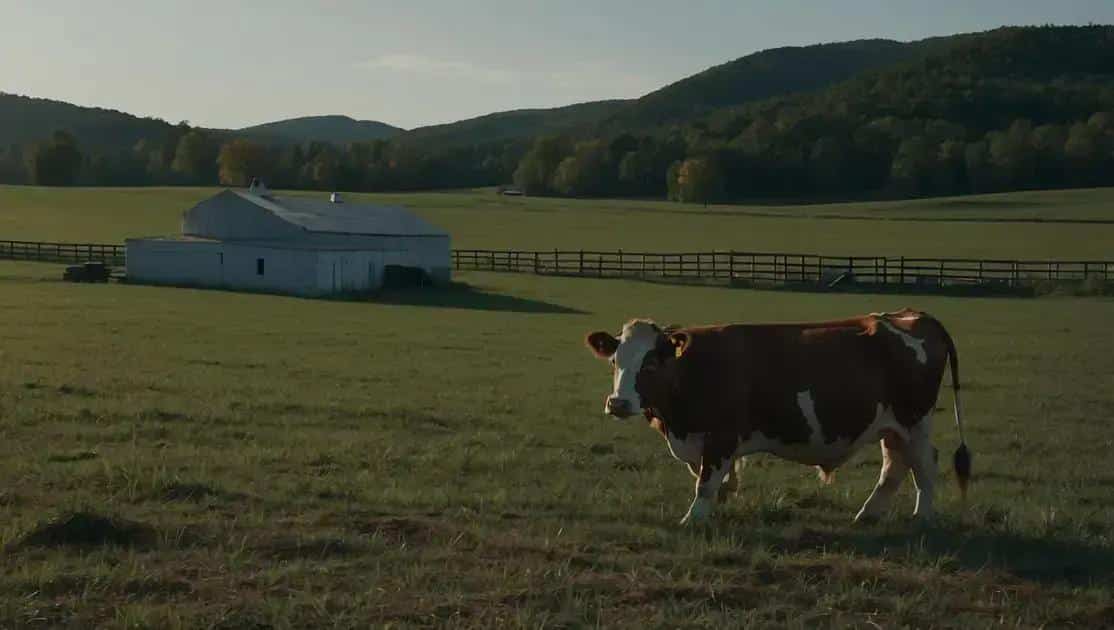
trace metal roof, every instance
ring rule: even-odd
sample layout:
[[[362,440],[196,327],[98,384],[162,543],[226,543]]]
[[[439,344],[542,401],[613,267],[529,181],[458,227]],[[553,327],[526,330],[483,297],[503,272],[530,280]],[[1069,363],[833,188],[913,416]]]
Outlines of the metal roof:
[[[301,227],[310,232],[342,234],[388,236],[418,236],[445,237],[449,234],[401,207],[348,202],[334,203],[325,198],[263,196],[241,191],[232,191],[239,197],[268,211],[283,220]]]

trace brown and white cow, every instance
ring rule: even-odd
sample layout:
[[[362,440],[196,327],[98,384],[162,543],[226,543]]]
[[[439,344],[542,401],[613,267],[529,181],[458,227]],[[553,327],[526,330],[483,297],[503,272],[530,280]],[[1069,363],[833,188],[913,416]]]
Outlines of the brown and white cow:
[[[959,399],[958,359],[953,341],[941,323],[926,313],[906,309],[829,322],[780,324],[737,324],[664,330],[649,320],[634,320],[624,325],[618,337],[602,331],[587,335],[589,349],[613,365],[613,390],[606,400],[604,413],[621,419],[641,413],[666,439],[673,456],[687,464],[696,478],[695,497],[682,524],[706,519],[726,479],[735,484],[745,455],[763,452],[819,468],[825,478],[868,441],[880,440],[883,460],[879,481],[854,520],[877,517],[885,511],[909,470],[917,487],[915,517],[931,518],[937,455],[931,441],[932,417],[945,368],[950,364],[960,445],[952,458],[961,491],[965,493],[970,471],[970,455],[963,437]]]

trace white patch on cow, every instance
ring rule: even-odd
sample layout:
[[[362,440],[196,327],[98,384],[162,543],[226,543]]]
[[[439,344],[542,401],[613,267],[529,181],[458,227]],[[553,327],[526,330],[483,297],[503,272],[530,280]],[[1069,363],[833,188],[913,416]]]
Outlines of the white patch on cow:
[[[639,412],[643,410],[642,402],[636,390],[636,380],[648,352],[654,350],[660,332],[649,323],[644,321],[636,321],[625,325],[619,338],[620,343],[612,359],[614,364],[613,397],[628,402],[632,411]]]
[[[882,319],[879,323],[883,326],[890,332],[898,336],[906,346],[914,350],[917,361],[922,364],[927,364],[927,354],[924,348],[925,340],[916,338],[886,321]]]
[[[810,429],[810,434],[809,438],[810,444],[819,445],[824,442],[824,437],[819,419],[816,413],[815,404],[810,391],[806,390],[798,393],[797,396],[798,405],[802,412]]]
[[[755,453],[764,452],[795,462],[834,469],[845,462],[866,443],[877,441],[885,432],[891,432],[904,440],[908,439],[909,431],[898,422],[892,410],[878,402],[875,417],[862,433],[851,441],[842,437],[830,443],[822,440],[818,443],[810,442],[785,443],[780,440],[769,438],[759,431],[754,431],[747,440],[741,442],[735,452],[735,456],[744,456]]]
[[[672,433],[667,431],[667,435],[666,439],[671,453],[678,460],[694,466],[699,467],[704,444],[705,433],[689,433],[683,440]]]

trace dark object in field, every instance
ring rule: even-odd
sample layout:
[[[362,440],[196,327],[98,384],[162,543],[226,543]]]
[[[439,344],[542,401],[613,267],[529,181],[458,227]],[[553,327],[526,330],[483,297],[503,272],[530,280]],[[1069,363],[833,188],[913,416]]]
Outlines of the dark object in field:
[[[114,545],[132,547],[148,546],[155,541],[154,531],[144,524],[117,518],[104,516],[89,512],[76,512],[63,515],[45,522],[26,534],[13,545],[17,547],[45,547]]]
[[[383,275],[383,288],[396,288],[425,287],[433,285],[433,280],[427,272],[422,268],[394,265],[385,265]]]
[[[63,280],[74,282],[90,282],[107,283],[110,276],[110,269],[104,262],[96,261],[88,261],[79,265],[67,266],[63,276]]]

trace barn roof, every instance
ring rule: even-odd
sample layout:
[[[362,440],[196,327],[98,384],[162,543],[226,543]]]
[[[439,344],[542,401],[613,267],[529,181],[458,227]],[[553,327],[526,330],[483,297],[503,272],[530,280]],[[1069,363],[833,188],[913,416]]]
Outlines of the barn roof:
[[[402,207],[350,202],[334,203],[325,198],[264,196],[242,191],[232,191],[237,196],[273,214],[284,221],[297,225],[310,232],[343,234],[387,236],[449,236],[446,232],[434,226]]]

